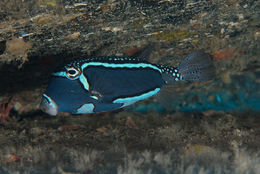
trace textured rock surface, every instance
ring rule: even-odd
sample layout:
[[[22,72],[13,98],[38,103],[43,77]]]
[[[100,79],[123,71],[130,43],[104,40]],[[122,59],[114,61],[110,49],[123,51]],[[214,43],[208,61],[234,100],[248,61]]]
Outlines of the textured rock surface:
[[[259,121],[257,112],[260,107],[259,79],[260,61],[260,48],[259,41],[260,37],[259,2],[254,0],[186,1],[173,0],[149,1],[140,0],[126,1],[122,0],[96,1],[43,0],[37,1],[1,0],[0,8],[0,102],[10,96],[14,102],[10,114],[10,122],[0,122],[0,173],[13,173],[18,170],[22,173],[62,173],[66,172],[95,173],[132,173],[136,172],[169,173],[247,173],[259,173],[259,157],[255,154],[259,152]],[[76,117],[63,114],[52,118],[38,111],[38,107],[42,93],[46,87],[52,71],[58,66],[72,60],[90,56],[102,56],[123,55],[134,56],[150,45],[154,45],[154,50],[148,61],[177,66],[187,55],[195,50],[203,49],[214,57],[217,76],[215,80],[203,83],[182,83],[169,87],[158,97],[138,103],[124,110],[98,115]],[[0,114],[4,112],[7,106],[0,103]],[[189,113],[180,113],[179,111],[189,111]]]

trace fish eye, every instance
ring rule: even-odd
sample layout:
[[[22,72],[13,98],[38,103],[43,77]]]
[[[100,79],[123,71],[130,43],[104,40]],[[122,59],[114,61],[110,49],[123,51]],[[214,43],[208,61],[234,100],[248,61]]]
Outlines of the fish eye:
[[[68,78],[73,79],[79,76],[81,72],[80,71],[80,70],[74,67],[71,67],[67,68],[66,74]]]
[[[72,70],[68,70],[68,74],[73,75],[74,75],[78,72],[74,69],[70,69]]]

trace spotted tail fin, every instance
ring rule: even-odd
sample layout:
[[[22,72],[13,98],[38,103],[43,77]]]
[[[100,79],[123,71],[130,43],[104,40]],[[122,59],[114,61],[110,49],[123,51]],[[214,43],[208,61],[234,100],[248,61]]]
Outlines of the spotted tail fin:
[[[184,61],[179,65],[178,69],[183,81],[204,81],[211,80],[215,75],[215,71],[212,57],[208,54],[202,51],[197,51],[188,55]]]
[[[163,65],[160,67],[162,71],[162,76],[165,81],[167,84],[171,84],[175,82],[180,80],[187,81],[204,81],[212,79],[215,75],[215,72],[213,64],[212,58],[209,54],[205,53],[202,51],[196,51],[196,52],[189,54],[184,61],[180,64],[178,68],[171,67],[167,66],[163,66]]]

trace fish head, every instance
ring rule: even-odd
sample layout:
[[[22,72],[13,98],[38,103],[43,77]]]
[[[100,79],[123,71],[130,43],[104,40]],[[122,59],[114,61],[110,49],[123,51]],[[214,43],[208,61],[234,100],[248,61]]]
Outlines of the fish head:
[[[42,97],[42,100],[40,105],[40,109],[50,115],[55,116],[59,112],[67,112],[77,114],[79,108],[83,106],[84,104],[93,102],[93,98],[89,94],[87,81],[83,74],[81,69],[78,66],[72,65],[70,66],[66,66],[59,71],[52,74],[52,77],[45,92]],[[89,107],[89,114],[93,111]]]

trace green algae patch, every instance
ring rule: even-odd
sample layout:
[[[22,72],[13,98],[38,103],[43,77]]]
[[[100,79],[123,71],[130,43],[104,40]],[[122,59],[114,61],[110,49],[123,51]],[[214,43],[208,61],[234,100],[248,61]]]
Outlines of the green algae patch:
[[[38,23],[36,24],[42,24],[40,25],[47,24],[53,22],[53,18],[51,17],[40,17],[36,22]]]
[[[41,5],[45,5],[55,7],[57,6],[57,4],[56,0],[42,0],[38,2],[40,6]]]
[[[197,33],[192,31],[186,30],[174,30],[172,31],[165,31],[156,35],[155,36],[157,40],[163,40],[172,42],[177,41],[184,40],[182,39],[188,38],[197,34]]]
[[[139,19],[134,21],[133,21],[131,25],[130,24],[131,29],[135,29],[144,28],[142,27],[151,21],[148,19]]]
[[[260,25],[260,20],[258,19],[253,19],[248,22],[249,26],[253,26],[254,27]]]

